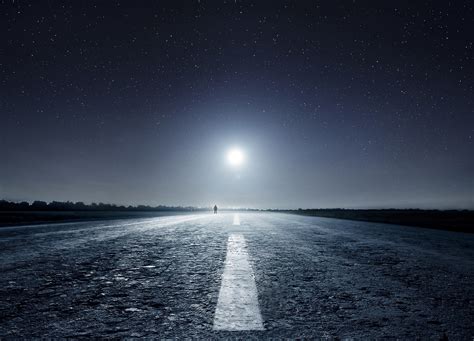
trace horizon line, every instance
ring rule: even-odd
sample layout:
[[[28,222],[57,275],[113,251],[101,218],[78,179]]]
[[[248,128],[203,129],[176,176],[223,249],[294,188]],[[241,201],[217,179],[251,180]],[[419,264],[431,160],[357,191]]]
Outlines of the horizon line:
[[[50,201],[40,200],[18,200],[0,199],[0,203],[5,202],[8,204],[12,204],[19,205],[26,202],[31,207],[36,203],[47,204],[41,208],[54,208],[52,207],[47,207],[54,203],[61,204],[80,205],[76,209],[82,208],[86,209],[91,208],[96,208],[96,206],[106,206],[110,209],[149,209],[154,210],[161,209],[202,210],[212,209],[212,205],[208,206],[182,205],[171,205],[159,204],[155,205],[145,204],[122,204],[98,202],[92,202],[86,203],[82,201],[62,201],[54,200]],[[266,211],[296,211],[319,210],[425,210],[448,211],[472,211],[474,208],[439,208],[401,207],[386,206],[349,207],[304,207],[293,208],[283,207],[263,208],[236,206],[221,206],[219,210],[243,210]],[[1,204],[0,206],[0,212],[2,209]]]

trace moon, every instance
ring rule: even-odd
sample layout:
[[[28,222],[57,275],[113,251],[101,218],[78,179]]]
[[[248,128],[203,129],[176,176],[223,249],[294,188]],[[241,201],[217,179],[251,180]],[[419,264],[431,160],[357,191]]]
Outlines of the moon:
[[[243,164],[245,158],[244,154],[242,150],[238,148],[232,148],[234,149],[230,149],[227,154],[227,159],[230,165],[235,166],[239,166]]]

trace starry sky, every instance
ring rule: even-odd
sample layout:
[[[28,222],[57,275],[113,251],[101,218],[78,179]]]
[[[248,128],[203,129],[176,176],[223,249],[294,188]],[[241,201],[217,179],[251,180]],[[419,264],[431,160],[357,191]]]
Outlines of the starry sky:
[[[0,97],[0,198],[12,200],[64,200],[123,204],[178,205],[267,208],[314,208],[337,207],[356,208],[409,207],[432,208],[474,208],[473,4],[469,1],[219,1],[44,1],[3,0],[0,5]],[[226,151],[237,146],[245,153],[245,161],[239,168],[228,164]]]

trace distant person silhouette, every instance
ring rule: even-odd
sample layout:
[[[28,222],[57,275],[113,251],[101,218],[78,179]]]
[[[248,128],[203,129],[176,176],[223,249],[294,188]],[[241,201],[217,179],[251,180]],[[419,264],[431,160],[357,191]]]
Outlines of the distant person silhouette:
[[[218,208],[216,204],[213,209],[214,210],[214,214],[218,214],[217,213]]]

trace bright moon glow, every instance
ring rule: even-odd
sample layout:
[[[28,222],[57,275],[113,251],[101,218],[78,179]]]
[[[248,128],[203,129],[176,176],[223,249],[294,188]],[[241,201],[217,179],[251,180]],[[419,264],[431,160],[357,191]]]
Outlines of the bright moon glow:
[[[239,149],[236,149],[236,148],[229,151],[227,156],[228,160],[229,163],[234,166],[238,166],[242,164],[244,160],[244,156],[243,152]]]

